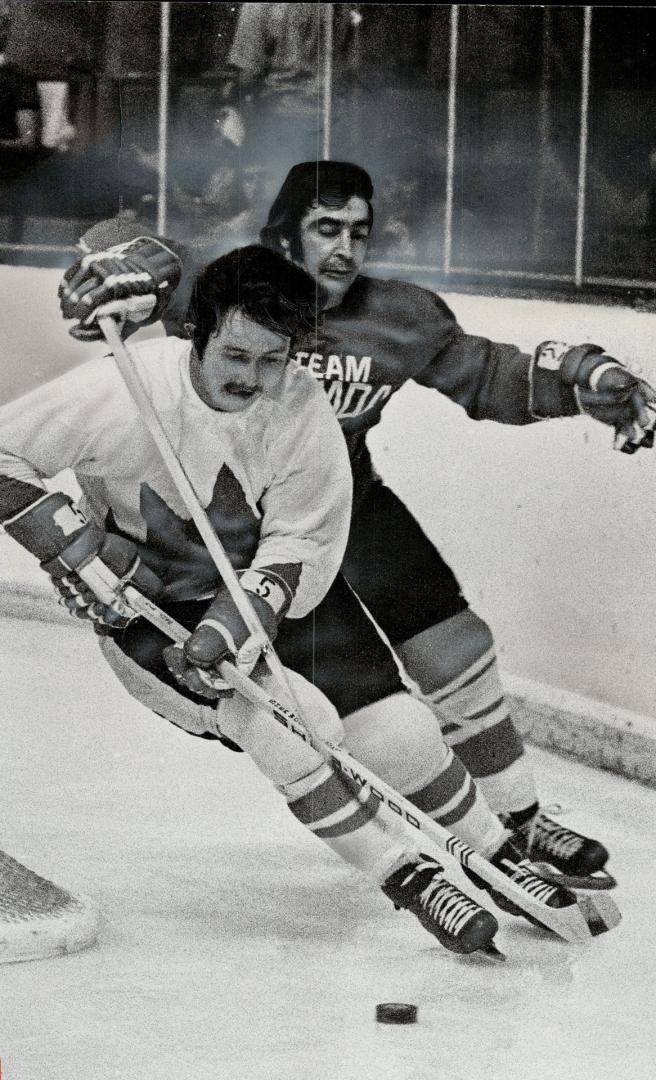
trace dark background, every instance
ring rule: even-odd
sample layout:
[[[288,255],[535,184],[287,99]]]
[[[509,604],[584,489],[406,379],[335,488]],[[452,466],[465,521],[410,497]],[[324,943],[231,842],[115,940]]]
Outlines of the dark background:
[[[14,110],[32,109],[40,133],[56,131],[28,148],[0,148],[0,260],[40,265],[68,262],[71,246],[89,223],[121,213],[153,226],[157,218],[160,3],[0,0],[0,139],[12,140]],[[579,159],[583,8],[466,5],[459,7],[454,188],[449,281],[528,291],[573,288]],[[170,3],[167,232],[224,250],[255,236],[286,170],[296,160],[322,156],[326,23],[331,5],[188,3]],[[451,5],[332,4],[332,76],[330,84],[330,156],[357,161],[371,171],[375,186],[376,225],[370,260],[443,280]],[[601,291],[626,302],[654,294],[656,270],[656,8],[593,7],[583,260],[584,292]],[[231,50],[238,34],[253,42],[259,71],[240,69]],[[243,8],[265,9],[258,29],[239,27]]]

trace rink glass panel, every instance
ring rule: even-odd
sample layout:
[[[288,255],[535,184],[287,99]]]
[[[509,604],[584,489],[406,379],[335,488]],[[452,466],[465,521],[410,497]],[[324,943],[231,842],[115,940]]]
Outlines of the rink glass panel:
[[[473,280],[519,273],[526,277],[547,274],[565,277],[572,274],[575,240],[580,82],[579,48],[582,34],[582,12],[556,8],[493,6],[482,8],[461,7],[457,48],[454,197],[452,270],[469,274]]]
[[[375,273],[426,280],[440,288],[566,291],[580,295],[598,291],[627,300],[656,290],[653,252],[656,245],[656,56],[656,9],[546,6],[320,4],[311,45],[318,76],[313,117],[299,97],[278,130],[271,105],[255,92],[227,96],[229,52],[242,5],[149,3],[104,5],[81,4],[19,5],[24,24],[32,9],[47,10],[31,39],[9,34],[6,61],[27,66],[33,82],[56,81],[68,85],[68,114],[77,131],[69,146],[26,153],[20,169],[5,170],[0,211],[0,258],[7,262],[66,265],[78,236],[92,222],[124,212],[149,229],[162,225],[171,235],[204,241],[212,254],[254,239],[292,157],[328,156],[354,160],[370,169],[375,187],[375,226],[368,262]],[[232,143],[225,109],[242,104],[246,136],[242,146]],[[68,31],[77,48],[73,58],[66,44]],[[53,16],[64,8],[69,23]]]
[[[591,48],[589,147],[587,178],[587,205],[584,256],[586,277],[656,278],[656,49],[656,7],[634,8],[594,8]]]
[[[440,265],[443,244],[445,199],[448,72],[449,7],[445,5],[363,5],[356,12],[353,5],[336,5],[330,146],[333,159],[356,161],[370,172],[374,186],[375,225],[369,250],[369,262],[381,261],[401,265]]]

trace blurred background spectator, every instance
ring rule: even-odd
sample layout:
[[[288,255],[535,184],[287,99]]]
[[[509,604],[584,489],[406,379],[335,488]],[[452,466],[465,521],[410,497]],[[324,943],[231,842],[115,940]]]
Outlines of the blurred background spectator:
[[[321,22],[325,17],[325,5],[313,3],[246,3],[241,5],[227,62],[234,70],[234,87],[236,95],[242,104],[245,133],[244,159],[251,167],[257,165],[265,169],[264,188],[271,200],[275,195],[281,179],[294,163],[323,156],[323,101],[324,55]]]
[[[74,101],[80,78],[91,74],[94,61],[94,30],[97,5],[73,3],[62,4],[31,0],[6,0],[3,5],[6,24],[5,56],[7,64],[36,81],[41,114],[41,143],[45,148],[66,149],[77,135],[71,116],[78,103]]]
[[[41,141],[41,123],[39,97],[36,80],[28,76],[7,59],[6,46],[9,35],[11,13],[7,2],[0,6],[0,211],[0,238],[11,243],[18,243],[22,237],[25,208],[22,196],[22,179],[38,160]]]
[[[445,243],[449,69],[453,5],[157,2],[153,0],[0,0],[2,67],[0,257],[42,261],[68,258],[63,250],[92,221],[120,213],[152,225],[156,216],[159,181],[159,91],[162,12],[170,19],[167,187],[167,227],[173,235],[225,248],[253,238],[284,175],[294,162],[324,155],[358,161],[373,174],[377,208],[371,259],[387,264],[441,268]],[[579,208],[579,138],[584,8],[579,6],[461,5],[458,9],[454,174],[449,238],[453,276],[493,275],[506,284],[571,279]],[[656,8],[592,8],[584,260],[586,274],[656,280]]]

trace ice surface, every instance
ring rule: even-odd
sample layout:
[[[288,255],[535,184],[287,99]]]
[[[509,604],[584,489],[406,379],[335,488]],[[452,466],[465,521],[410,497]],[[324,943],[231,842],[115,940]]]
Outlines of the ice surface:
[[[0,1054],[3,1080],[407,1080],[643,1080],[654,1075],[654,986],[656,971],[653,847],[656,821],[656,792],[532,749],[545,801],[556,799],[570,808],[566,821],[607,841],[625,920],[619,928],[584,947],[565,944],[501,913],[498,943],[509,956],[505,966],[480,959],[460,960],[444,951],[406,913],[395,913],[383,896],[303,831],[246,757],[188,736],[134,704],[101,661],[92,631],[9,619],[0,623],[3,770],[1,847],[55,881],[98,898],[106,917],[97,947],[71,957],[0,967]],[[375,1003],[387,1000],[415,1002],[420,1022],[409,1028],[375,1024]]]

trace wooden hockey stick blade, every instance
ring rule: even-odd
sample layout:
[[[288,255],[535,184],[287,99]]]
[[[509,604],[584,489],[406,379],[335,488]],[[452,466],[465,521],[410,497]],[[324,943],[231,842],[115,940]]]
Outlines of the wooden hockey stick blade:
[[[432,839],[442,858],[470,869],[492,887],[541,924],[570,942],[583,942],[619,923],[621,915],[609,896],[598,897],[604,902],[597,912],[597,897],[577,897],[577,903],[564,908],[551,908],[528,894],[481,855],[421,811],[353,757],[342,747],[322,739],[311,732],[296,713],[275,699],[270,697],[251,679],[239,672],[233,664],[224,661],[219,668],[222,678],[245,698],[271,715],[286,728],[313,747],[321,757],[362,788],[367,787],[389,810]],[[189,637],[189,632],[131,586],[127,586],[122,592],[131,608],[152,622],[180,645]]]
[[[617,926],[621,920],[621,915],[617,906],[611,898],[605,894],[597,894],[593,897],[587,894],[577,898],[580,909],[587,922],[592,936],[597,936],[610,930]]]

